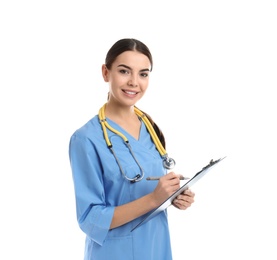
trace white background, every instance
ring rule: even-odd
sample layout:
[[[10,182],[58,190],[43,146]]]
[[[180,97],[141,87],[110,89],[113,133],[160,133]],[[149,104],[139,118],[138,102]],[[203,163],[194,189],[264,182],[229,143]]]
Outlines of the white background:
[[[176,171],[191,176],[212,159],[227,156],[218,166],[192,188],[196,194],[194,206],[184,212],[170,207],[169,212],[174,260],[225,259],[277,259],[276,246],[276,160],[277,130],[276,123],[277,21],[275,1],[235,1],[149,1],[112,0],[102,1],[4,1],[0,2],[0,111],[1,115],[0,156],[0,199],[1,211],[0,218],[1,242],[0,259],[58,260],[62,259],[83,260],[84,235],[77,226],[73,185],[68,156],[68,142],[72,133],[96,114],[106,99],[108,87],[102,79],[101,68],[107,51],[116,40],[125,37],[133,37],[141,40],[149,46],[154,58],[154,66],[148,92],[138,106],[149,113],[163,130],[167,140],[167,151],[177,162]]]

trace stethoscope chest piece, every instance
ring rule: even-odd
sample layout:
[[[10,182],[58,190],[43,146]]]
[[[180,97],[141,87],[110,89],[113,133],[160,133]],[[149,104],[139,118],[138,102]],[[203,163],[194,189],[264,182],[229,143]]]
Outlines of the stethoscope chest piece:
[[[163,164],[164,168],[169,169],[169,170],[174,168],[176,164],[176,163],[174,159],[167,156],[163,159]]]

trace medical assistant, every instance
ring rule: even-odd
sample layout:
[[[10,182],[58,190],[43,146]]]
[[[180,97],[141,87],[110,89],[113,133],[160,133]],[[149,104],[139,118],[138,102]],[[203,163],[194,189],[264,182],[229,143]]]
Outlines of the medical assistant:
[[[167,211],[162,212],[139,227],[131,232],[132,228],[142,220],[144,216],[138,218],[119,227],[109,230],[115,207],[130,202],[150,193],[155,189],[157,182],[145,180],[149,176],[161,176],[166,174],[166,170],[163,166],[162,159],[153,142],[146,128],[145,124],[141,120],[141,126],[139,140],[137,140],[113,121],[107,118],[108,123],[115,129],[125,135],[128,139],[134,153],[137,159],[144,171],[145,176],[141,181],[132,183],[123,176],[114,157],[111,152],[107,147],[99,120],[98,116],[95,116],[71,136],[69,147],[69,154],[72,171],[75,193],[76,202],[77,220],[81,229],[86,235],[84,260],[171,260],[172,256],[167,215]],[[121,137],[107,129],[115,153],[126,175],[131,178],[140,173],[140,169],[133,158]]]

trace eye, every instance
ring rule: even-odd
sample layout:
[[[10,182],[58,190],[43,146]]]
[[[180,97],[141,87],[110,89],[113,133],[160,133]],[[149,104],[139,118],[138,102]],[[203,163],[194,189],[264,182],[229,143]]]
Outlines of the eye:
[[[144,77],[148,77],[150,75],[147,73],[141,73],[140,76]]]
[[[125,69],[122,69],[118,71],[122,74],[129,74],[129,71]]]

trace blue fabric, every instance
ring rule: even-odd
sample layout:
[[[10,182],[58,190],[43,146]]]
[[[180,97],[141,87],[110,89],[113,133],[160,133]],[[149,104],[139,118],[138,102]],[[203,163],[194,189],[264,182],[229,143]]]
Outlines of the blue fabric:
[[[95,116],[71,136],[69,147],[69,154],[72,171],[75,192],[77,221],[82,231],[86,234],[85,249],[84,260],[126,260],[172,260],[167,214],[166,210],[161,213],[138,228],[131,232],[132,228],[142,220],[143,216],[117,228],[109,230],[115,207],[129,202],[139,198],[151,192],[155,189],[157,182],[153,181],[146,181],[147,176],[160,176],[166,174],[166,170],[163,167],[161,157],[156,148],[143,122],[141,126],[139,140],[137,140],[130,135],[123,129],[111,120],[107,119],[109,124],[114,128],[124,134],[128,139],[134,153],[145,173],[144,179],[135,183],[131,183],[122,176],[115,158],[107,147],[99,121],[98,116]],[[132,178],[138,174],[140,170],[122,139],[122,138],[108,130],[109,137],[112,143],[115,152],[125,173],[128,177]]]

